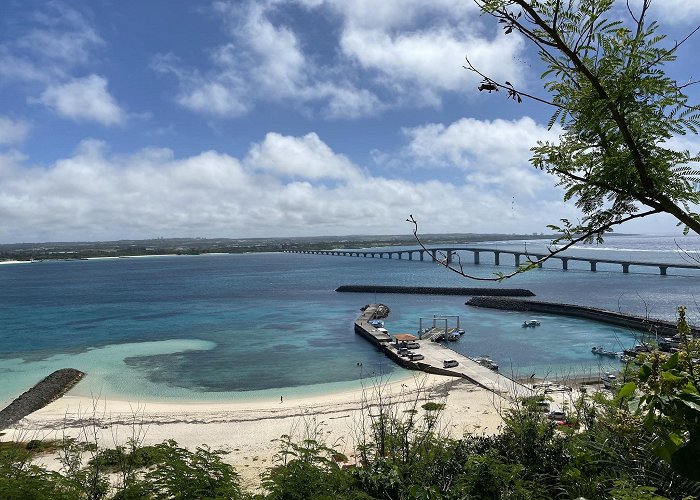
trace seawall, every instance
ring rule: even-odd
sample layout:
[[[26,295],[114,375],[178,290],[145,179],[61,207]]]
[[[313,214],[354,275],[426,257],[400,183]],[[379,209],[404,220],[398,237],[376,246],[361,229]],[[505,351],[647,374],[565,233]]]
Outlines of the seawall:
[[[570,316],[583,318],[630,328],[648,333],[657,333],[664,336],[674,336],[677,332],[676,324],[672,322],[631,315],[613,311],[577,305],[496,297],[476,296],[467,301],[465,305],[515,311],[527,311]],[[700,335],[700,329],[692,326],[691,331],[694,336]]]
[[[55,371],[49,375],[18,397],[4,409],[0,411],[0,431],[15,424],[28,415],[42,408],[60,397],[82,379],[86,374],[76,369],[68,368]]]
[[[452,287],[424,287],[402,286],[376,285],[342,285],[336,289],[336,292],[386,293],[407,294],[455,295],[474,296],[518,297],[531,297],[536,295],[532,291],[525,289],[491,288],[474,288]]]

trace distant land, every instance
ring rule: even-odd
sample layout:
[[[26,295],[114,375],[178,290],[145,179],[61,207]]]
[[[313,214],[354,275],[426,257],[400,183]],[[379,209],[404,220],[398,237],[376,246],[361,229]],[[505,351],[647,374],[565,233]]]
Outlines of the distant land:
[[[0,261],[14,261],[83,259],[87,258],[159,255],[194,255],[212,253],[230,253],[275,252],[300,249],[311,250],[327,250],[339,248],[359,248],[389,246],[416,246],[417,242],[413,235],[352,235],[350,236],[327,236],[311,237],[235,239],[225,238],[162,238],[139,240],[127,240],[92,242],[57,242],[0,244]],[[431,234],[421,235],[421,241],[427,245],[514,240],[537,239],[552,240],[556,235],[534,234],[497,234],[455,233],[453,234]]]

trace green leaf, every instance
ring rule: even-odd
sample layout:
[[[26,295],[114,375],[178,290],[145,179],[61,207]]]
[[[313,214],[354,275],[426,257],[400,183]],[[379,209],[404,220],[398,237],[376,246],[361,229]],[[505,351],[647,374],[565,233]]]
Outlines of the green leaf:
[[[662,367],[664,370],[668,370],[674,368],[678,365],[679,354],[680,353],[676,352],[666,361]]]
[[[635,392],[637,385],[633,382],[629,382],[622,386],[618,392],[618,397],[623,398],[627,397],[634,393],[634,390]]]
[[[651,367],[647,362],[640,367],[639,372],[639,380],[643,382],[647,381],[652,372],[652,368]]]
[[[680,376],[674,375],[672,372],[668,371],[662,371],[661,376],[662,380],[668,382],[672,383],[676,383],[684,380],[685,378]]]

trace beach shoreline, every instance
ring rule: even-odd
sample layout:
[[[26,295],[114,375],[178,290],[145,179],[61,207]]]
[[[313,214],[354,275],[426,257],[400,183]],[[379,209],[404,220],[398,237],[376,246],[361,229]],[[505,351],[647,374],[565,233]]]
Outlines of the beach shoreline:
[[[466,434],[496,434],[502,423],[500,412],[509,405],[508,401],[463,379],[414,373],[410,376],[375,380],[362,388],[320,395],[282,396],[281,400],[238,402],[200,403],[129,402],[124,400],[98,399],[67,395],[28,416],[15,426],[6,430],[1,440],[27,441],[33,439],[51,440],[73,437],[81,441],[97,441],[100,447],[112,448],[134,438],[143,445],[157,444],[172,438],[180,445],[192,450],[203,445],[229,452],[224,459],[235,467],[247,488],[259,487],[260,474],[273,465],[279,438],[286,433],[296,439],[305,439],[312,428],[329,445],[348,456],[349,463],[354,463],[357,446],[362,433],[367,431],[368,416],[380,401],[397,409],[414,408],[420,411],[423,404],[430,401],[446,404],[442,416],[443,429],[452,437],[458,438]],[[49,469],[59,467],[51,455],[40,459]]]

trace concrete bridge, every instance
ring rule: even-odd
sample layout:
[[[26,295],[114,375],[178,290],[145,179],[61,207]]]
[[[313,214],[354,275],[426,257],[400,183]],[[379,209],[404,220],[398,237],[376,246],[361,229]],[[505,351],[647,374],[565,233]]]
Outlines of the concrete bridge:
[[[495,266],[501,266],[501,255],[512,256],[514,266],[519,266],[526,263],[530,260],[534,261],[542,258],[547,254],[521,251],[468,247],[439,247],[441,248],[390,250],[284,250],[288,253],[295,253],[323,255],[374,258],[403,259],[414,260],[414,256],[421,261],[427,260],[452,263],[457,252],[471,252],[473,256],[473,263],[479,266],[481,254],[493,254]],[[561,260],[562,270],[568,270],[569,262],[588,262],[590,266],[590,271],[595,272],[598,264],[611,264],[620,265],[623,273],[629,273],[630,266],[639,267],[647,267],[658,268],[661,275],[667,275],[668,268],[683,269],[700,269],[700,265],[664,263],[639,261],[630,261],[607,259],[598,259],[585,257],[563,256],[550,256],[550,260]],[[542,268],[542,263],[537,266]]]

